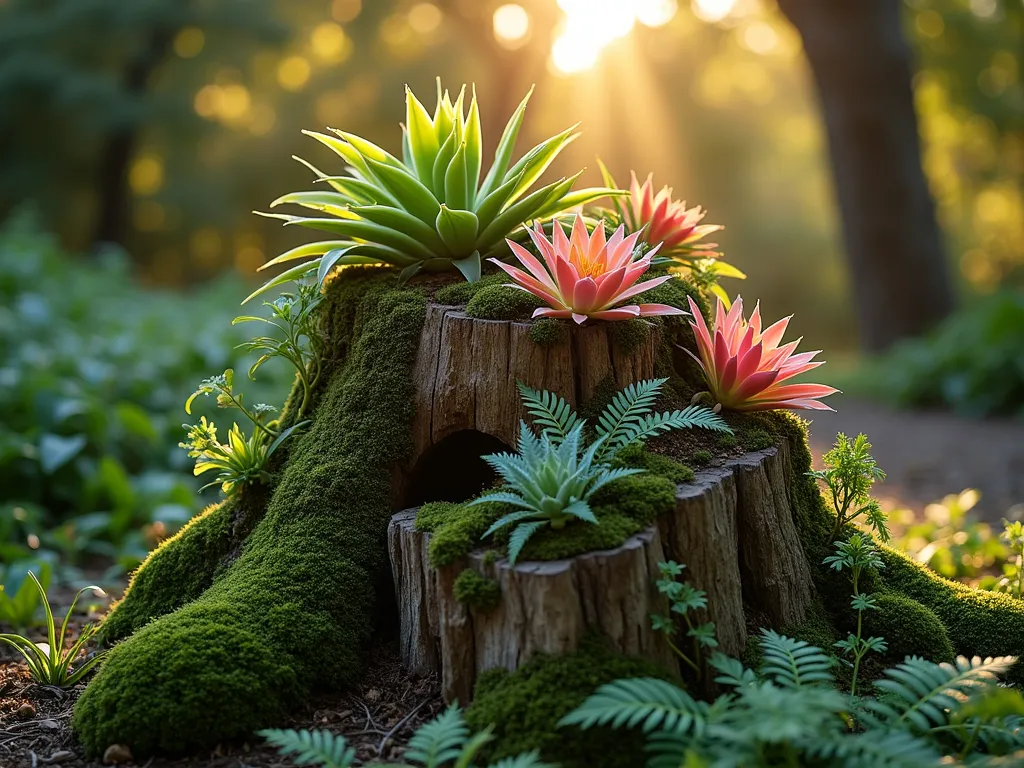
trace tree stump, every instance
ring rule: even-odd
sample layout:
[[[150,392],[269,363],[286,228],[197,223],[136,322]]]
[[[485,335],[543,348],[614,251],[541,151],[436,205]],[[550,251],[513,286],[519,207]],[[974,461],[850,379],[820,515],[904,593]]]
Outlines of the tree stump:
[[[504,558],[489,563],[482,552],[472,552],[463,562],[433,569],[428,561],[429,534],[414,530],[415,508],[395,515],[389,527],[388,546],[400,609],[401,653],[406,666],[416,674],[440,673],[445,700],[469,702],[477,676],[494,666],[513,670],[538,653],[564,653],[575,649],[587,631],[598,631],[619,652],[646,657],[671,668],[678,663],[661,635],[651,629],[650,614],[665,612],[664,600],[654,588],[659,560],[673,559],[688,566],[683,578],[708,593],[708,607],[697,621],[714,621],[721,650],[732,655],[741,654],[747,642],[747,616],[766,619],[776,628],[802,620],[814,593],[810,571],[798,541],[790,507],[788,445],[783,441],[776,447],[744,455],[718,468],[698,472],[694,481],[677,487],[676,509],[616,549],[584,554],[565,560],[520,563],[512,568]],[[502,600],[495,611],[485,614],[459,603],[454,596],[454,581],[465,567],[498,582]]]
[[[453,452],[486,453],[515,446],[520,420],[524,414],[516,382],[558,393],[574,408],[585,402],[608,377],[620,389],[638,380],[653,378],[660,333],[656,326],[632,351],[624,351],[613,340],[609,323],[591,323],[569,329],[566,340],[541,347],[530,338],[531,323],[472,319],[458,307],[431,305],[427,311],[413,373],[416,411],[412,428],[413,454],[395,479],[398,507],[410,507],[432,498],[422,491],[423,477],[417,477],[417,465],[432,473],[430,462],[443,456],[446,444]]]

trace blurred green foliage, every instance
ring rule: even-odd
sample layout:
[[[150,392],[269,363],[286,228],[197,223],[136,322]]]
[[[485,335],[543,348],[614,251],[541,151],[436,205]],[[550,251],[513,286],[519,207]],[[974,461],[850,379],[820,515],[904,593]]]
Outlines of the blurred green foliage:
[[[72,258],[57,245],[55,238],[40,234],[31,216],[17,216],[0,231],[0,407],[5,415],[0,425],[0,560],[9,563],[42,559],[51,563],[59,580],[76,581],[79,568],[114,562],[110,578],[135,567],[156,542],[177,529],[202,507],[188,457],[177,446],[184,433],[182,405],[199,380],[212,371],[252,362],[234,348],[247,339],[246,331],[230,324],[239,300],[248,290],[237,278],[222,279],[187,297],[168,292],[142,289],[130,279],[126,255],[112,249],[87,262]],[[292,374],[288,366],[267,365],[251,396],[282,401]]]
[[[953,494],[926,506],[922,517],[909,509],[896,509],[890,513],[890,521],[895,532],[891,545],[944,576],[983,589],[1006,592],[1021,599],[1022,553],[1024,538],[1020,521],[1007,522],[1002,531],[974,518],[970,512],[980,499],[980,494],[975,489],[967,489],[959,494]],[[1009,513],[1012,518],[1024,515],[1024,509],[1014,508]]]
[[[964,415],[976,417],[1007,415],[1024,418],[1024,293],[1005,291],[980,300],[949,318],[925,338],[902,341],[882,357],[868,363],[842,383],[845,391],[874,397],[901,407],[928,407],[947,408]]]

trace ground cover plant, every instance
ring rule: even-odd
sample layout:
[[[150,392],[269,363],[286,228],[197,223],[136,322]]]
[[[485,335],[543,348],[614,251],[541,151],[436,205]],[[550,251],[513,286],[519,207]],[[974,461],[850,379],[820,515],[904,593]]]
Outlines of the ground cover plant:
[[[5,579],[23,578],[27,569],[45,563],[57,582],[82,582],[81,568],[110,568],[103,582],[119,578],[137,566],[155,544],[172,534],[213,499],[213,494],[197,495],[186,456],[175,447],[182,437],[180,404],[206,372],[250,364],[238,345],[247,339],[246,329],[229,325],[240,293],[246,290],[239,279],[224,278],[186,297],[167,291],[142,289],[132,280],[125,255],[112,249],[87,261],[66,253],[51,236],[42,233],[29,212],[11,218],[0,230],[0,369],[0,405],[6,414],[0,425],[0,559],[6,567]],[[273,363],[252,391],[256,397],[268,399],[287,390],[291,376],[283,366]]]

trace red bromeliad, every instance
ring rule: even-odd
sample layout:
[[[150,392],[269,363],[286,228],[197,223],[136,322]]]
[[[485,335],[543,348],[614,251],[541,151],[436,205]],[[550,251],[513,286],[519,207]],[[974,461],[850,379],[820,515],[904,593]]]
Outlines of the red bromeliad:
[[[560,223],[554,222],[552,240],[547,240],[539,223],[530,235],[543,260],[509,239],[508,244],[527,272],[495,259],[490,259],[513,278],[515,287],[528,292],[547,302],[549,306],[535,310],[533,317],[573,318],[579,325],[589,319],[606,320],[622,320],[642,316],[687,314],[684,310],[663,304],[618,305],[674,277],[667,275],[636,283],[642,274],[646,272],[657,249],[653,249],[638,260],[633,256],[639,233],[624,236],[624,227],[620,226],[607,240],[603,226],[596,227],[593,233],[588,233],[582,217],[576,216],[570,237],[566,235]]]
[[[697,342],[699,357],[686,350],[702,367],[716,410],[723,408],[738,411],[789,409],[834,410],[818,399],[837,392],[835,388],[818,384],[781,384],[786,380],[822,365],[824,361],[812,361],[819,351],[793,354],[800,340],[780,344],[790,318],[784,318],[763,330],[758,304],[748,321],[744,320],[742,299],[738,297],[727,313],[722,301],[718,299],[714,332],[709,331],[698,306],[690,299],[690,306],[694,319],[691,323]]]

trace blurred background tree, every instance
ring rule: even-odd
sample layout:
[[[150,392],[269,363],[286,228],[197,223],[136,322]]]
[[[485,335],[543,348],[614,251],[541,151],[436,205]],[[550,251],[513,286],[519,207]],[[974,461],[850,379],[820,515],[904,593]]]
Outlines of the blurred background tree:
[[[125,245],[144,281],[169,286],[193,284],[228,269],[250,276],[262,262],[302,238],[250,215],[280,194],[308,185],[308,172],[288,159],[294,153],[336,168],[298,132],[330,125],[370,136],[391,150],[399,147],[403,81],[428,93],[437,74],[450,84],[476,82],[489,144],[529,85],[538,84],[521,143],[582,120],[584,133],[551,173],[589,165],[588,182],[597,182],[595,156],[600,155],[620,181],[634,168],[710,209],[709,220],[727,225],[720,243],[750,280],[729,287],[762,300],[769,314],[795,312],[812,345],[853,350],[859,337],[872,349],[926,327],[948,311],[954,289],[972,295],[1019,283],[1024,255],[1024,91],[1019,74],[1024,6],[1017,0],[872,0],[866,3],[749,0],[208,0],[0,0],[0,217],[26,200],[35,201],[66,246],[82,252],[105,240]],[[858,130],[848,91],[888,83],[875,102],[859,96],[898,135],[899,163],[873,150],[871,133]],[[924,170],[943,236],[938,240],[917,163],[910,84],[918,117]],[[856,6],[862,22],[836,15]],[[843,35],[812,34],[825,23]],[[951,289],[942,259],[958,279]]]

